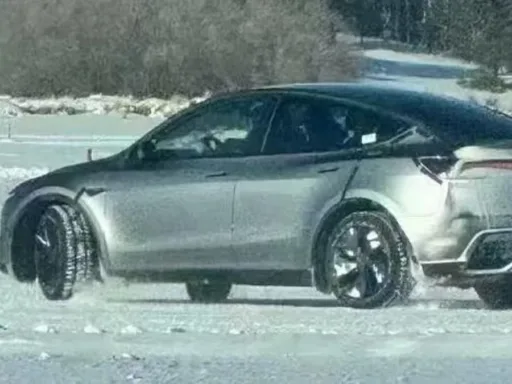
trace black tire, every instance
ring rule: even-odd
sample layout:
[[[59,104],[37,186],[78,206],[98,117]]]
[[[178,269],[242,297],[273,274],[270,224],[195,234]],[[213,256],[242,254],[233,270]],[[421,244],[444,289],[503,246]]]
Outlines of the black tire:
[[[512,309],[512,276],[505,276],[496,281],[485,281],[477,283],[474,287],[475,290],[480,299],[484,302],[486,306],[492,309]]]
[[[408,298],[413,288],[413,281],[410,266],[410,259],[404,239],[389,216],[385,213],[377,211],[361,211],[349,214],[338,222],[329,232],[326,237],[327,241],[323,248],[325,252],[324,261],[325,273],[332,285],[332,290],[341,306],[359,309],[371,309],[381,307],[385,307]],[[344,248],[335,248],[335,242],[348,234],[357,238],[357,252],[349,254]],[[335,263],[341,253],[344,260],[350,259],[352,269],[339,277]],[[360,297],[354,297],[349,294],[357,285],[364,286],[363,292],[359,291]],[[368,240],[370,233],[377,234],[378,244],[374,250],[371,244],[372,240]],[[378,270],[383,272],[382,282],[379,282],[377,275]],[[363,252],[361,241],[368,242]],[[358,228],[366,228],[364,234],[360,234]],[[352,289],[348,289],[352,284]]]
[[[226,300],[231,292],[232,284],[228,282],[210,281],[212,282],[192,282],[186,283],[186,287],[187,293],[191,301],[201,303],[218,303]]]
[[[86,240],[79,215],[72,207],[61,205],[51,205],[42,213],[35,235],[35,258],[38,281],[44,296],[49,300],[66,300],[72,297],[75,284],[85,278],[88,274],[88,266],[87,262],[88,254]]]

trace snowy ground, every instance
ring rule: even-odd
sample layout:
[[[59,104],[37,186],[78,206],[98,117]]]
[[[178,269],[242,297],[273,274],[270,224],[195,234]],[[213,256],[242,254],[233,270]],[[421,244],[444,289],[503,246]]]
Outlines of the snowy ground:
[[[17,383],[194,383],[406,383],[456,382],[471,383],[506,382],[511,374],[512,312],[486,310],[473,292],[429,287],[423,283],[418,286],[409,304],[384,310],[364,311],[338,308],[332,299],[306,288],[236,287],[229,302],[218,305],[200,305],[188,303],[182,285],[139,285],[125,286],[118,280],[108,281],[105,286],[83,287],[70,302],[56,303],[45,301],[36,286],[19,284],[4,276],[0,276],[0,291],[4,295],[0,311],[0,382]],[[160,121],[161,116],[150,119],[131,115],[124,118],[111,112],[107,115],[43,116],[27,115],[0,120],[0,205],[10,189],[19,182],[60,166],[85,159],[87,148],[93,147],[97,156],[103,156],[119,150]],[[381,69],[368,76],[367,81],[389,81],[394,75],[403,85],[420,86],[429,82],[452,81],[453,72],[462,68],[446,61],[441,65],[427,61],[405,64],[402,56],[373,52],[373,67]],[[438,65],[438,79],[419,75],[432,74],[432,66]],[[8,123],[15,134],[7,140]]]

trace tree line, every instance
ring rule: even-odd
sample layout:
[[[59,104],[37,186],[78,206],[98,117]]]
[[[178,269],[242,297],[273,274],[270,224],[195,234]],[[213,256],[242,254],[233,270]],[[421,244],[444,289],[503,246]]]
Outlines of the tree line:
[[[403,42],[426,50],[431,53],[442,52],[481,64],[496,76],[503,69],[508,70],[512,69],[512,0],[331,0],[330,6],[343,16],[348,25],[362,37],[375,37]]]
[[[0,0],[0,93],[25,96],[111,94],[128,94],[143,97],[152,96],[166,98],[175,94],[191,96],[202,94],[206,91],[220,91],[283,82],[344,80],[357,76],[357,61],[348,45],[333,39],[333,31],[342,28],[342,20],[330,7],[327,0],[38,0]]]

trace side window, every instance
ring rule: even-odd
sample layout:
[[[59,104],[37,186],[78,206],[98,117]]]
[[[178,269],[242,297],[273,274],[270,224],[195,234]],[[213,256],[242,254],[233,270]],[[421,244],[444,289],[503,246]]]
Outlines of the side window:
[[[412,127],[409,123],[374,111],[351,106],[348,111],[346,120],[347,124],[354,133],[357,139],[357,144],[360,146],[386,142],[400,135]]]
[[[209,105],[203,108],[196,114],[175,123],[167,129],[160,132],[151,140],[155,151],[160,159],[176,157],[183,158],[206,157],[221,157],[244,156],[256,154],[260,152],[264,136],[268,126],[270,118],[277,99],[270,96],[255,96],[229,100],[223,100]]]
[[[325,152],[356,148],[389,140],[410,128],[408,124],[400,120],[379,114],[373,111],[333,101],[316,99],[299,98],[285,101],[278,109],[270,131],[265,142],[264,153],[269,154]]]

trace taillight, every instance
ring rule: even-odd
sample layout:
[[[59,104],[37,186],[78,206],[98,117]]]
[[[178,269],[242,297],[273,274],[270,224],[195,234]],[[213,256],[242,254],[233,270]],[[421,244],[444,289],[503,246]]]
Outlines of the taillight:
[[[418,157],[413,160],[420,169],[420,171],[439,183],[442,183],[442,178],[446,177],[450,171],[457,161],[457,158],[450,156],[431,156],[427,157]]]
[[[474,161],[465,163],[462,167],[461,171],[466,171],[466,170],[482,168],[487,169],[511,170],[512,170],[512,161],[508,160],[485,160],[483,161]]]

